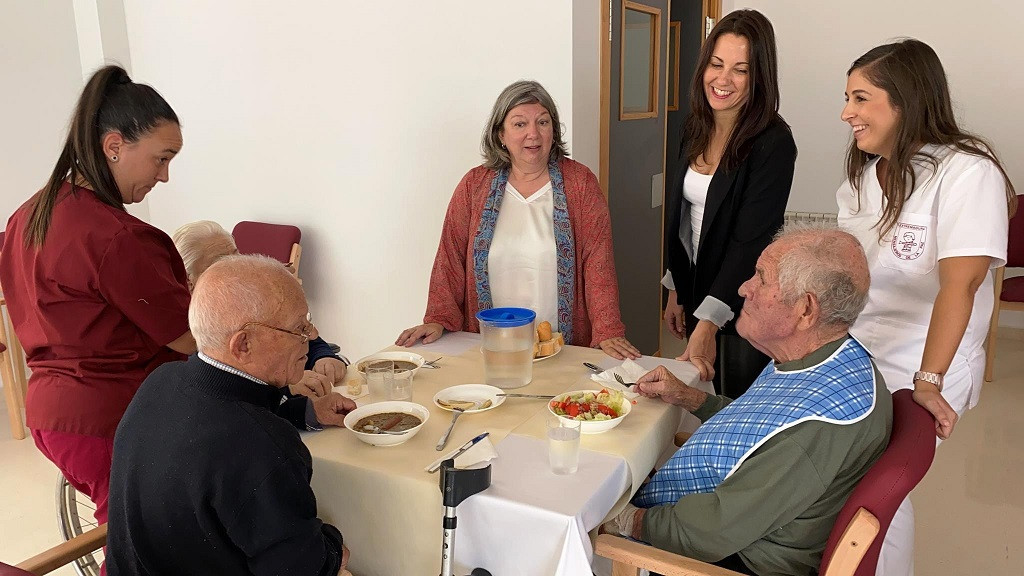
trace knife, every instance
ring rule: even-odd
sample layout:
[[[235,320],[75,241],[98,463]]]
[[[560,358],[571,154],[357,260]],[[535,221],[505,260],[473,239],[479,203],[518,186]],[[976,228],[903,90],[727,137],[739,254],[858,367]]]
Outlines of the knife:
[[[556,396],[552,395],[524,394],[516,393],[499,393],[495,395],[499,397],[514,398],[524,398],[547,399],[552,399]]]

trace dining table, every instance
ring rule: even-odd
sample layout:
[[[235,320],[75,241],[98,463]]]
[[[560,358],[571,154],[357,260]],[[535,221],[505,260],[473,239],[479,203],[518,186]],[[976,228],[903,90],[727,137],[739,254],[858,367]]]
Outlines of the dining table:
[[[486,432],[497,456],[491,460],[491,486],[458,505],[454,552],[456,574],[469,574],[474,567],[488,569],[493,576],[524,575],[590,575],[593,553],[590,533],[631,497],[650,473],[672,451],[672,440],[685,416],[682,409],[657,399],[637,397],[619,425],[605,433],[581,436],[578,472],[557,476],[549,468],[545,420],[551,416],[545,399],[509,398],[493,409],[460,415],[443,453],[434,449],[453,415],[433,402],[436,393],[454,385],[485,383],[479,333],[450,332],[434,343],[407,348],[387,347],[419,354],[429,361],[439,358],[436,369],[420,368],[415,375],[411,401],[426,407],[430,414],[416,435],[400,445],[383,447],[366,444],[345,428],[331,428],[301,435],[313,458],[312,486],[322,521],[338,526],[351,553],[349,569],[356,576],[437,575],[441,568],[443,507],[438,474],[424,470],[441,455]],[[530,384],[508,392],[553,396],[571,390],[601,390],[584,361],[608,369],[622,363],[596,348],[565,346],[556,355],[534,362]],[[697,370],[690,363],[645,356],[636,361],[649,370],[662,363],[684,382],[713,394],[710,383],[698,381]],[[356,400],[360,407],[369,400],[365,397]],[[692,430],[697,421],[687,413]],[[349,377],[358,377],[354,366]]]

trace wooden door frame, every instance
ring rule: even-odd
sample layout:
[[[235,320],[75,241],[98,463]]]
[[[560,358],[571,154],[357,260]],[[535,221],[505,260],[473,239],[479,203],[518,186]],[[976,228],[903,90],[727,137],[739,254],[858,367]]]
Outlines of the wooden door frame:
[[[607,201],[609,194],[610,131],[611,57],[612,29],[611,20],[612,0],[597,0],[600,5],[601,20],[600,29],[600,73],[599,77],[600,87],[599,154],[599,183]],[[716,23],[720,20],[722,12],[722,0],[702,0],[701,44],[707,36],[707,18],[713,18]],[[666,109],[663,149],[662,173],[665,187],[669,186],[672,178],[664,174],[666,167],[666,160],[664,152],[667,148],[667,111]],[[662,348],[661,337],[662,332],[660,315],[665,303],[661,302],[659,313],[659,350],[655,354],[659,356]],[[665,21],[671,24],[671,0],[667,0]],[[663,198],[662,209],[662,246],[664,241],[665,204]],[[663,88],[666,103],[668,95],[668,81]],[[665,269],[664,255],[662,250],[661,270]],[[665,57],[665,62],[660,65],[667,68],[669,59]]]

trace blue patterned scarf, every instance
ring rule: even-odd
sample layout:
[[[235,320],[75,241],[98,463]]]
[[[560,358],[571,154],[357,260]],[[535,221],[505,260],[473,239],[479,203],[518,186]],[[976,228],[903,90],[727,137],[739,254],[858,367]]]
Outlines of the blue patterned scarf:
[[[641,507],[674,504],[686,495],[711,492],[737,469],[749,455],[779,432],[806,421],[820,421],[843,425],[855,423],[868,416],[875,406],[875,389],[874,370],[868,353],[854,338],[849,338],[828,358],[816,366],[794,371],[779,371],[773,364],[769,364],[748,391],[702,424],[694,434],[636,495],[634,505]]]
[[[574,239],[569,217],[562,174],[557,160],[548,164],[553,196],[553,224],[557,256],[558,328],[567,344],[573,344],[572,319],[573,302],[575,290],[575,252]],[[491,184],[474,241],[473,260],[479,311],[493,308],[488,272],[488,257],[496,223],[508,180],[509,168],[498,171]]]

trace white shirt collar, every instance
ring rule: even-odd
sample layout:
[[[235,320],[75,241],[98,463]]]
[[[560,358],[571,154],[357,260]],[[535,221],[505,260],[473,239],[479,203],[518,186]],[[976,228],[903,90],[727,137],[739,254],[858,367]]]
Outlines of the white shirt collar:
[[[198,356],[201,360],[214,367],[227,372],[244,378],[262,385],[268,385],[267,383],[253,376],[238,369],[216,360],[199,351]]]

